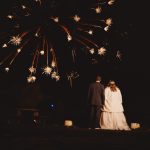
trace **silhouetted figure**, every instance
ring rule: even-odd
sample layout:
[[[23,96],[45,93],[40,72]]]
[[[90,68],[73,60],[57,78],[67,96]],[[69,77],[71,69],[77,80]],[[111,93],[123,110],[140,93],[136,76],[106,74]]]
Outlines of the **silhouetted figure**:
[[[90,118],[89,127],[92,128],[97,128],[101,127],[99,125],[99,121],[101,112],[101,108],[103,104],[104,100],[104,86],[100,83],[101,81],[101,76],[97,75],[95,81],[89,85],[88,98],[88,103],[90,107]]]

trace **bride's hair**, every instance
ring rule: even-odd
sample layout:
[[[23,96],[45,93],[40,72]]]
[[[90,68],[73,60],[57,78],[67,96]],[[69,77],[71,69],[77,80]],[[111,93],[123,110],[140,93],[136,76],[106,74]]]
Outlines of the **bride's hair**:
[[[115,92],[116,91],[117,91],[118,86],[117,88],[115,81],[111,80],[110,80],[108,84],[108,87],[110,87],[111,91]]]

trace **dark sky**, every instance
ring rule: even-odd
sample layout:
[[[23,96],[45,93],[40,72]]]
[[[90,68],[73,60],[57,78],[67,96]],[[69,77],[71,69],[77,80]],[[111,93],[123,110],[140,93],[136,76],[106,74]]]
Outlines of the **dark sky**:
[[[66,77],[62,78],[64,80],[57,83],[48,79],[44,77],[40,77],[40,80],[35,83],[31,85],[26,83],[26,74],[23,74],[20,68],[16,68],[16,70],[13,70],[11,74],[6,74],[1,67],[0,70],[0,93],[1,97],[0,99],[1,111],[8,112],[12,111],[19,106],[26,107],[39,107],[42,109],[48,109],[49,105],[52,103],[61,108],[58,109],[66,109],[67,116],[72,116],[76,117],[80,114],[84,115],[85,111],[86,95],[88,85],[91,81],[93,74],[98,72],[102,75],[103,79],[103,83],[106,84],[109,79],[115,79],[122,91],[124,103],[125,111],[129,120],[142,120],[150,121],[149,114],[150,116],[150,111],[149,107],[150,103],[149,92],[150,79],[149,66],[148,64],[149,58],[148,52],[149,48],[149,44],[147,36],[149,32],[149,26],[147,21],[148,15],[146,12],[146,3],[142,3],[135,1],[126,0],[126,1],[119,2],[119,7],[116,8],[116,12],[114,14],[118,14],[119,25],[123,25],[120,28],[124,29],[128,34],[128,40],[124,43],[124,55],[123,60],[120,64],[115,67],[110,65],[111,66],[104,65],[103,68],[100,62],[96,65],[90,65],[87,63],[80,61],[82,63],[78,69],[80,70],[80,78],[76,80],[72,89],[69,87],[69,83]],[[1,6],[0,13],[5,14],[9,9],[13,2],[12,0],[5,0]],[[63,2],[71,5],[69,0]],[[78,3],[78,1],[72,1],[72,3]],[[88,1],[83,2],[83,5]]]

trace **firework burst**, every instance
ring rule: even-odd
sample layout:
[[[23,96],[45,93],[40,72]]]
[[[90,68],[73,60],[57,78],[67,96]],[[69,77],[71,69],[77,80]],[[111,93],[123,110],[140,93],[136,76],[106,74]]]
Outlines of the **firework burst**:
[[[115,4],[115,0],[107,0],[103,1],[99,0],[93,4],[89,3],[83,7],[78,6],[78,2],[75,6],[74,4],[67,6],[66,2],[59,2],[52,0],[21,0],[20,2],[16,1],[12,10],[5,16],[1,17],[1,23],[5,23],[2,27],[0,32],[1,34],[1,53],[5,53],[6,56],[1,60],[0,65],[4,67],[6,72],[9,72],[12,66],[14,61],[17,61],[17,57],[23,57],[23,55],[28,55],[29,59],[31,62],[27,69],[29,73],[27,80],[30,83],[35,82],[37,78],[36,75],[37,71],[41,71],[41,73],[49,76],[57,81],[60,79],[59,70],[63,70],[61,63],[61,55],[64,55],[64,58],[71,57],[74,65],[76,62],[76,57],[79,57],[78,51],[84,49],[86,55],[93,55],[93,57],[97,54],[100,58],[106,56],[106,54],[113,50],[109,46],[107,35],[108,37],[111,31],[112,34],[111,28],[114,23],[110,13],[110,17],[105,15],[105,10],[111,9]],[[73,73],[77,71],[70,71],[70,74],[66,73],[68,77],[68,79],[72,84],[72,80],[77,73]],[[117,50],[115,56],[121,60],[121,52]],[[71,51],[70,55],[67,54]]]

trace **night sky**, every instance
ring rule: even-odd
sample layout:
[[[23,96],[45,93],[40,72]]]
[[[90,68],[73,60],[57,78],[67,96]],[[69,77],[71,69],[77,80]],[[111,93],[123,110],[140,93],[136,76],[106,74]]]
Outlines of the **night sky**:
[[[79,125],[84,124],[83,121],[86,117],[86,102],[88,86],[95,74],[99,73],[102,77],[102,82],[105,86],[110,79],[114,79],[120,88],[123,96],[125,114],[129,122],[136,121],[145,124],[150,124],[150,108],[149,110],[150,103],[149,92],[150,78],[149,67],[148,63],[149,59],[148,51],[149,45],[148,38],[145,36],[148,35],[149,26],[147,22],[148,15],[146,12],[146,4],[135,1],[126,0],[126,1],[119,2],[115,9],[114,16],[117,16],[118,24],[117,28],[128,33],[127,38],[122,43],[119,41],[120,46],[123,50],[123,58],[121,62],[113,61],[113,63],[107,63],[101,60],[96,64],[89,63],[88,58],[81,53],[76,67],[80,75],[80,77],[74,80],[72,89],[70,86],[66,76],[63,75],[61,80],[57,82],[39,74],[39,80],[32,84],[28,84],[26,80],[27,75],[26,71],[22,67],[28,59],[26,55],[19,58],[14,64],[15,66],[10,73],[4,72],[4,68],[0,67],[0,115],[6,118],[15,114],[18,107],[31,108],[39,108],[42,114],[52,117],[56,122],[68,118],[74,119]],[[13,0],[5,0],[0,7],[0,13],[5,15],[11,7]],[[74,4],[81,8],[85,7],[85,3],[75,0],[63,0],[57,1],[55,2],[63,2],[64,6],[68,6]],[[62,72],[69,71],[72,66],[68,65],[67,61],[63,61],[64,69]],[[66,48],[63,44],[59,48]],[[0,57],[1,53],[2,49],[0,49]],[[91,2],[90,0],[87,4]],[[63,13],[65,13],[63,8]]]

